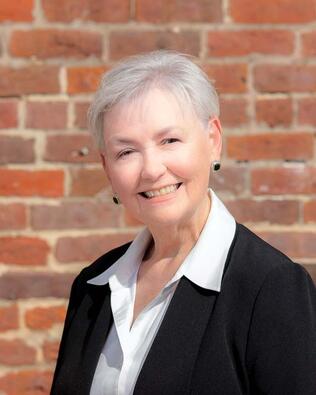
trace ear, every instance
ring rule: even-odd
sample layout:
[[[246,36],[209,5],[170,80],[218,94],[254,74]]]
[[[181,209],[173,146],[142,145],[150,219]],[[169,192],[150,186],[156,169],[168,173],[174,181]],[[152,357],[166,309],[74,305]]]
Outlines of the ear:
[[[222,129],[220,121],[218,117],[213,117],[209,119],[208,124],[208,134],[211,141],[211,150],[212,160],[220,160],[221,153],[222,149]]]
[[[107,162],[106,157],[104,152],[100,152],[99,154],[101,159],[102,165],[107,177],[111,184],[111,181],[107,165]]]

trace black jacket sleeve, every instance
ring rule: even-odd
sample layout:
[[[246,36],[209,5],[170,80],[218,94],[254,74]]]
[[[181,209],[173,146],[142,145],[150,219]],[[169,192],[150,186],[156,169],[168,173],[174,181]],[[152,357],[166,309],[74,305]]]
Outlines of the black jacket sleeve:
[[[266,277],[257,296],[253,311],[248,337],[246,357],[250,380],[251,393],[278,395],[282,394],[293,395],[316,395],[316,289],[310,276],[303,267],[292,262],[276,267]]]

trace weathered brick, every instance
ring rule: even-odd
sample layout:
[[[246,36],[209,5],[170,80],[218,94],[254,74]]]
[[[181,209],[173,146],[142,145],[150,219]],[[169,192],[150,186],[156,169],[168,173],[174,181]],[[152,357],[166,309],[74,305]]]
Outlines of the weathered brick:
[[[12,366],[17,366],[27,364],[34,364],[36,357],[36,350],[28,345],[20,339],[8,340],[4,339],[0,339],[0,364]]]
[[[100,167],[99,169],[95,169],[75,168],[70,169],[71,179],[71,183],[70,196],[93,196],[95,195],[109,186],[108,180],[103,169]]]
[[[63,196],[64,190],[64,172],[60,170],[41,170],[33,171],[9,169],[4,169],[0,169],[0,195],[9,196],[32,196],[55,197],[59,197]]]
[[[229,12],[234,22],[259,24],[264,23],[274,24],[279,23],[298,23],[311,22],[316,20],[316,9],[314,0],[255,0],[257,1],[249,0],[231,0]]]
[[[79,102],[75,103],[75,113],[74,126],[80,129],[86,129],[87,127],[87,113],[90,103],[86,102]]]
[[[47,256],[49,251],[49,247],[46,241],[33,237],[19,236],[13,237],[7,236],[9,237],[0,237],[0,263],[19,265],[25,266],[34,265],[45,265],[47,260]]]
[[[37,307],[30,309],[25,312],[25,323],[28,328],[38,330],[46,330],[57,324],[61,324],[64,322],[66,314],[66,307],[61,305],[57,306]]]
[[[26,119],[25,123],[27,128],[42,129],[52,129],[56,130],[65,129],[67,126],[67,102],[54,102],[50,101],[44,102],[26,102]]]
[[[87,21],[90,20],[97,22],[120,23],[129,21],[130,7],[129,0],[49,0],[43,0],[42,3],[43,8],[46,19],[50,21],[67,22],[75,20]]]
[[[276,224],[293,224],[298,221],[299,211],[299,203],[295,201],[284,200],[280,201],[271,200],[257,201],[249,199],[240,199],[238,200],[233,200],[229,201],[225,200],[225,204],[238,222],[252,222],[256,223],[261,222],[266,222]]]
[[[312,200],[304,203],[304,221],[305,223],[316,222],[316,200]]]
[[[216,173],[211,172],[210,177],[209,184],[215,191],[222,192],[228,192],[237,195],[244,192],[246,188],[246,179],[248,170],[245,166],[233,167],[232,166],[228,167],[225,166],[220,169],[220,171]]]
[[[0,135],[0,164],[19,163],[29,163],[34,162],[35,157],[34,150],[34,139],[32,138],[25,139],[25,138],[13,136]]]
[[[254,87],[260,92],[269,92],[273,93],[280,92],[284,93],[301,92],[316,92],[316,65],[291,65],[269,64],[264,65],[259,65],[254,68]]]
[[[42,348],[45,361],[50,362],[55,362],[57,359],[58,352],[60,343],[57,339],[56,341],[44,341],[43,346]]]
[[[248,69],[246,64],[242,63],[243,64],[210,64],[202,65],[202,67],[209,77],[215,83],[215,87],[219,93],[243,93],[247,91]]]
[[[0,230],[16,230],[25,228],[27,222],[26,207],[24,204],[18,203],[9,203],[7,204],[0,204]]]
[[[40,66],[31,66],[16,68],[12,68],[1,66],[0,69],[0,96],[17,96],[27,94],[36,94],[59,93],[59,81],[58,76],[59,72],[59,68],[55,66]]]
[[[100,57],[102,54],[102,38],[100,34],[94,32],[78,30],[37,29],[37,31],[33,29],[28,31],[22,30],[17,30],[12,33],[9,45],[9,50],[11,55],[17,57],[29,57],[33,56],[40,59],[59,57],[68,58],[85,58],[91,56],[95,56]]]
[[[33,370],[32,371],[28,370],[29,371],[21,371],[8,373],[0,377],[0,391],[7,395],[48,395],[50,390],[52,379],[53,374],[51,371]]]
[[[126,234],[95,235],[78,237],[63,237],[58,240],[56,245],[55,254],[57,260],[62,263],[75,262],[91,262],[108,251],[133,239],[135,234],[128,233]]]
[[[64,162],[71,163],[100,163],[100,157],[95,147],[91,136],[87,134],[80,133],[80,134],[59,135],[47,136],[46,149],[44,157],[46,161]]]
[[[163,2],[143,0],[136,0],[136,20],[142,22],[158,23],[175,22],[188,22],[192,23],[197,22],[221,22],[223,18],[222,11],[222,0],[212,0],[212,2],[207,1],[171,0]]]
[[[288,55],[292,53],[294,48],[294,36],[293,32],[286,30],[240,30],[238,31],[232,30],[230,31],[210,31],[208,34],[208,55],[213,57],[238,56],[243,56],[253,54],[267,54]]]
[[[125,30],[123,31],[115,31],[110,34],[109,55],[111,60],[117,60],[127,56],[135,55],[139,53],[151,51],[157,49],[165,49],[176,50],[193,55],[198,56],[200,51],[200,40],[199,33],[192,31],[181,31],[177,32],[167,31],[145,31]]]
[[[220,108],[221,110],[220,119],[223,126],[232,127],[236,127],[244,125],[248,122],[247,107],[247,100],[240,98],[220,98]]]
[[[302,52],[303,56],[316,56],[316,31],[310,31],[312,32],[302,33],[301,37],[302,43]]]
[[[316,98],[309,97],[311,98],[308,98],[298,99],[298,121],[302,124],[306,124],[316,126]]]
[[[270,194],[280,195],[285,194],[316,194],[316,167],[294,166],[293,167],[257,169],[253,169],[251,175],[252,193],[256,195],[261,194],[265,195]]]
[[[103,66],[95,67],[82,67],[75,66],[67,68],[67,79],[68,83],[67,88],[67,92],[70,94],[74,94],[95,92],[99,85],[102,75],[108,68]]]
[[[293,120],[293,115],[292,100],[289,98],[272,98],[267,99],[265,98],[261,98],[256,101],[256,121],[259,123],[263,123],[271,127],[282,126],[290,126]]]
[[[311,232],[305,231],[297,232],[293,231],[285,232],[277,231],[275,232],[260,232],[259,235],[261,237],[269,243],[293,259],[298,258],[316,258],[316,245],[315,241],[316,233],[311,231]]]
[[[69,298],[70,288],[75,275],[70,273],[40,273],[27,271],[29,272],[11,272],[0,275],[0,298],[5,299],[12,300],[30,298],[43,298],[48,297],[65,298]]]
[[[104,228],[118,225],[119,219],[116,210],[113,210],[113,205],[102,203],[83,201],[79,201],[77,202],[69,202],[61,203],[57,206],[39,205],[31,207],[31,223],[33,228],[37,230],[46,229],[59,229],[57,230],[73,228],[79,229],[88,228]]]
[[[17,109],[18,101],[16,100],[8,100],[4,101],[0,101],[0,129],[12,128],[16,128],[18,124],[18,120]]]
[[[2,332],[10,330],[18,329],[19,325],[18,308],[19,307],[15,304],[12,305],[0,307],[0,332]]]
[[[227,136],[227,153],[228,157],[238,160],[254,160],[271,159],[300,160],[313,158],[313,150],[314,138],[312,133],[265,133],[265,134],[234,136]]]
[[[19,0],[19,2],[11,2],[7,0],[0,0],[0,21],[7,21],[24,22],[32,21],[33,17],[32,18],[32,13],[34,4],[34,0]]]

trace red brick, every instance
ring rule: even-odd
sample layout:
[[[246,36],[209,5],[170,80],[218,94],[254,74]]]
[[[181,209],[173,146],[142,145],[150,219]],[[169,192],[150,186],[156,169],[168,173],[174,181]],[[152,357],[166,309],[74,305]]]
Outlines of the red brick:
[[[67,126],[67,102],[32,102],[26,102],[26,119],[25,123],[27,128],[42,129],[52,129],[56,130],[65,129]]]
[[[310,31],[312,32],[304,33],[301,35],[302,45],[302,52],[303,56],[316,56],[316,31]]]
[[[0,164],[19,163],[30,163],[34,162],[35,157],[34,152],[34,138],[25,139],[20,137],[0,135]]]
[[[108,251],[133,239],[135,235],[130,233],[126,234],[95,235],[78,237],[63,237],[57,240],[55,255],[57,260],[62,263],[77,262],[91,262]]]
[[[287,65],[267,64],[265,65],[259,65],[254,68],[254,84],[256,89],[260,92],[269,92],[273,93],[280,92],[290,93],[295,92],[316,92],[316,65]]]
[[[316,98],[306,98],[302,99],[298,99],[298,120],[300,124],[306,124],[316,126]]]
[[[0,307],[0,332],[2,332],[10,330],[18,329],[19,325],[18,308],[19,307],[15,304],[13,305]]]
[[[43,345],[43,353],[45,361],[50,362],[55,362],[57,359],[57,357],[59,349],[60,342],[58,341],[45,341]]]
[[[275,232],[260,232],[259,235],[261,237],[269,243],[293,259],[298,258],[316,258],[316,245],[315,241],[316,233],[307,231],[297,232],[292,231],[290,232],[284,232],[279,231]]]
[[[86,102],[77,102],[79,103],[75,103],[75,115],[74,126],[80,129],[87,129],[87,113],[90,103]]]
[[[34,2],[33,0],[19,0],[19,2],[13,2],[6,0],[0,0],[0,21],[16,21],[14,22],[31,21],[33,20],[32,14]]]
[[[9,196],[32,196],[55,197],[59,197],[63,196],[64,190],[64,172],[60,170],[43,170],[33,171],[9,169],[0,169],[0,195]]]
[[[220,106],[221,112],[220,119],[223,126],[232,127],[236,127],[244,125],[248,122],[247,107],[247,102],[245,99],[235,98],[226,99],[220,98]]]
[[[35,29],[27,31],[21,30],[14,31],[11,35],[9,46],[10,55],[17,57],[26,57],[28,58],[33,56],[40,59],[59,57],[66,58],[85,58],[93,55],[99,57],[102,55],[102,39],[99,33],[76,30],[64,30],[44,29],[34,30]]]
[[[292,53],[294,48],[294,33],[287,30],[242,30],[234,31],[210,31],[208,34],[208,55],[211,56],[223,57],[228,56],[243,56],[256,53],[261,54],[273,54],[288,55]]]
[[[304,267],[308,272],[312,278],[314,282],[314,283],[316,287],[316,264],[303,264]]]
[[[0,276],[0,298],[11,300],[30,298],[44,298],[48,297],[65,298],[69,297],[70,288],[74,278],[74,274],[68,273],[50,273],[34,272],[27,271],[29,272],[10,272]]]
[[[98,152],[95,147],[91,136],[88,134],[79,133],[81,134],[63,135],[59,135],[47,136],[46,149],[44,157],[45,161],[50,161],[72,163],[100,163],[100,157]]]
[[[0,230],[13,230],[22,229],[26,227],[27,219],[26,213],[26,209],[25,205],[18,203],[10,203],[8,204],[0,204]]]
[[[261,194],[265,195],[270,194],[280,195],[285,194],[316,194],[316,167],[295,166],[291,167],[262,169],[253,169],[251,174],[252,182],[252,193],[256,195]]]
[[[37,307],[27,310],[25,314],[25,323],[28,328],[38,330],[46,330],[51,328],[55,325],[64,323],[66,312],[66,306],[50,306],[48,307]]]
[[[215,173],[211,172],[210,177],[209,184],[215,191],[229,193],[236,195],[240,194],[244,192],[246,188],[246,181],[248,169],[244,165],[237,167],[221,167],[220,171]]]
[[[34,94],[59,93],[59,81],[58,77],[59,69],[55,66],[42,66],[32,66],[16,68],[0,67],[0,96],[17,96],[27,94]]]
[[[177,32],[167,31],[145,31],[126,30],[122,31],[116,31],[111,33],[109,38],[110,42],[109,47],[109,57],[113,60],[117,60],[127,56],[129,56],[158,49],[166,49],[175,50],[193,55],[198,57],[200,50],[200,38],[198,32],[190,31],[181,31]]]
[[[298,221],[299,211],[299,205],[297,201],[291,201],[287,200],[277,201],[272,200],[256,201],[248,199],[225,201],[225,204],[238,222],[252,222],[256,223],[261,222],[266,222],[276,224],[292,224]]]
[[[26,343],[19,339],[10,340],[0,339],[0,364],[12,366],[17,366],[25,364],[34,364],[36,357],[36,350],[26,344]]]
[[[109,183],[105,174],[104,170],[100,167],[99,169],[94,169],[74,168],[70,169],[71,179],[71,185],[70,196],[94,196],[109,186]]]
[[[238,160],[251,160],[274,159],[296,160],[313,158],[313,150],[314,138],[312,133],[268,133],[264,134],[235,136],[227,136],[227,153],[228,157]]]
[[[312,222],[316,222],[316,200],[312,200],[304,203],[304,222],[307,223]]]
[[[88,228],[103,228],[117,226],[119,221],[118,213],[113,209],[113,205],[109,204],[85,201],[80,201],[76,202],[68,202],[62,203],[57,206],[39,205],[33,206],[31,209],[31,222],[33,229],[39,230],[44,229],[59,229],[57,230],[73,228],[79,229]]]
[[[50,371],[35,370],[33,371],[24,371],[14,372],[8,373],[0,377],[0,392],[3,391],[7,395],[48,395],[50,390],[52,379],[53,373]]]
[[[254,0],[231,0],[230,7],[230,14],[234,22],[247,23],[255,23],[253,24],[264,23],[274,24],[281,23],[302,23],[315,21],[316,17],[316,9],[314,0]]]
[[[18,102],[15,100],[10,100],[6,101],[1,101],[0,104],[0,129],[12,128],[16,128],[18,124],[17,106]]]
[[[87,21],[90,20],[98,22],[102,22],[117,23],[126,22],[129,20],[130,12],[130,7],[129,0],[106,0],[108,1],[100,0],[43,0],[42,4],[45,16],[50,21],[69,22],[75,20]]]
[[[214,81],[215,87],[219,93],[243,93],[247,91],[247,87],[248,71],[246,64],[208,64],[203,66],[204,71],[206,72],[210,79]]]
[[[271,127],[280,126],[290,126],[293,120],[292,100],[288,98],[279,98],[267,99],[258,99],[256,102],[256,121],[259,123],[263,123]]]
[[[175,22],[188,22],[192,23],[197,22],[220,22],[223,20],[222,11],[222,0],[212,0],[212,2],[201,0],[203,1],[180,0],[173,0],[158,2],[160,1],[136,0],[136,20],[142,22],[158,23]]]
[[[67,70],[67,79],[68,83],[67,88],[67,92],[70,94],[86,93],[95,92],[99,85],[101,78],[102,74],[109,68],[105,67],[81,67],[75,66],[77,67],[69,67]]]
[[[47,256],[49,251],[49,247],[46,241],[33,237],[19,236],[14,237],[0,237],[0,263],[19,265],[25,266],[34,265],[45,265],[47,260]]]

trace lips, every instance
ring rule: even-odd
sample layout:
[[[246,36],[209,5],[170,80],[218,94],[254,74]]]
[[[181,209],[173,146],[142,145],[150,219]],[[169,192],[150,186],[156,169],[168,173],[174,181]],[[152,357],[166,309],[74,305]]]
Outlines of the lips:
[[[141,192],[140,195],[141,195],[147,199],[150,199],[159,196],[167,195],[167,194],[175,192],[180,186],[183,183],[179,183],[177,184],[172,184],[162,188],[149,191]]]

